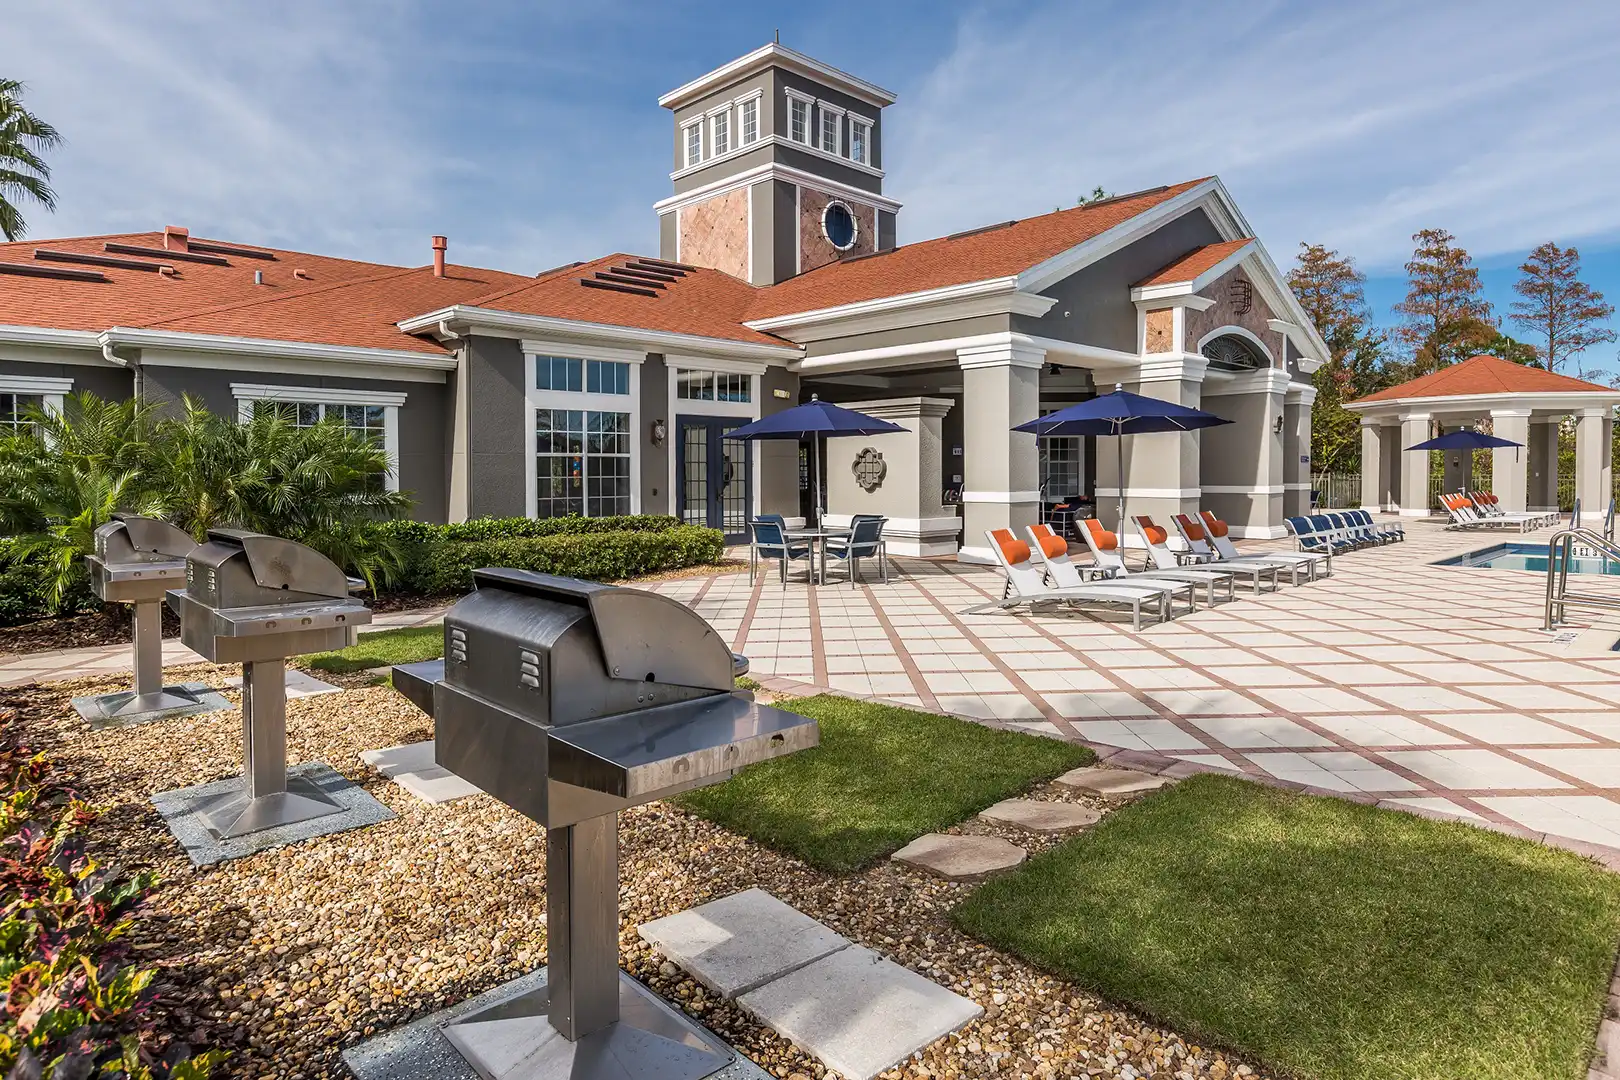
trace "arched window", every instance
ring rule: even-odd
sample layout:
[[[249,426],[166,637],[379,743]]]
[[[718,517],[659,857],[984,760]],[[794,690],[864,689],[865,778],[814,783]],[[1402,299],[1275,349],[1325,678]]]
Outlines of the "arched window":
[[[1235,334],[1226,334],[1210,340],[1204,344],[1201,351],[1203,356],[1210,361],[1210,366],[1215,369],[1229,371],[1246,371],[1269,366],[1270,362],[1251,341]]]

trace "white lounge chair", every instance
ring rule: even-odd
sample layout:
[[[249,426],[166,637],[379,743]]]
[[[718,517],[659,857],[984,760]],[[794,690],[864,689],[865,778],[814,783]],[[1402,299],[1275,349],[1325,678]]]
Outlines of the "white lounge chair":
[[[1177,568],[1173,570],[1158,570],[1130,571],[1120,554],[1117,535],[1103,528],[1097,519],[1082,519],[1081,533],[1093,555],[1094,567],[1105,579],[1117,581],[1126,580],[1134,584],[1157,580],[1207,586],[1207,603],[1213,607],[1216,602],[1215,588],[1219,584],[1224,584],[1228,601],[1235,598],[1235,580],[1232,574],[1216,570],[1197,568]],[[1077,577],[1080,569],[1070,564]]]
[[[1210,511],[1202,510],[1199,515],[1206,539],[1221,561],[1291,561],[1310,565],[1310,579],[1314,581],[1320,575],[1332,575],[1332,557],[1330,553],[1269,551],[1258,553],[1245,553],[1238,550],[1229,538],[1229,526]]]
[[[1556,523],[1562,518],[1560,512],[1510,512],[1501,508],[1499,498],[1491,492],[1465,492],[1476,512],[1483,520],[1499,519],[1505,522],[1524,521],[1528,529]]]
[[[1149,516],[1132,516],[1133,522],[1147,547],[1147,551],[1155,566],[1160,569],[1176,569],[1181,566],[1176,553],[1168,547],[1168,532],[1155,524]],[[1241,561],[1220,564],[1220,569],[1245,579],[1257,593],[1262,591],[1268,573],[1272,589],[1278,588],[1278,566]],[[1204,555],[1189,551],[1186,555],[1188,561],[1205,568],[1212,560],[1212,554]]]
[[[1103,604],[1129,607],[1132,611],[1134,628],[1140,630],[1144,602],[1157,612],[1159,622],[1167,621],[1170,614],[1169,594],[1162,590],[1110,583],[1086,584],[1076,588],[1054,589],[1047,586],[1041,568],[1034,563],[1029,545],[1017,539],[1009,529],[985,531],[990,549],[1006,576],[1003,599],[968,608],[962,614],[974,614],[1026,605],[1033,610],[1040,604]]]
[[[1234,564],[1257,567],[1267,566],[1290,572],[1292,584],[1299,585],[1300,571],[1305,570],[1309,580],[1315,580],[1317,560],[1314,556],[1283,552],[1273,555],[1269,553],[1255,553],[1245,554],[1237,551],[1226,536],[1227,526],[1216,519],[1222,530],[1220,538],[1224,547],[1212,545],[1213,532],[1208,523],[1194,520],[1186,514],[1175,514],[1172,521],[1190,552],[1196,555],[1208,557],[1202,566],[1228,567]]]
[[[1522,532],[1526,526],[1520,522],[1510,523],[1499,519],[1488,521],[1480,517],[1470,500],[1463,494],[1443,494],[1441,497],[1442,505],[1446,509],[1451,520],[1446,529],[1475,529],[1491,527],[1504,527],[1510,524],[1516,525]]]

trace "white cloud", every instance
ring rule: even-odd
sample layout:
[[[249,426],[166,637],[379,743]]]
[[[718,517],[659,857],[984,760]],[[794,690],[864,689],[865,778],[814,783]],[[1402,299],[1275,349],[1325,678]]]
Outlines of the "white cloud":
[[[1482,0],[1478,3],[1262,5],[1192,3],[1121,6],[1061,3],[1012,19],[1000,7],[964,18],[951,54],[889,111],[886,190],[909,203],[901,217],[903,241],[1066,205],[1099,184],[1117,193],[1219,173],[1277,260],[1286,263],[1299,240],[1320,241],[1352,254],[1370,271],[1398,266],[1410,253],[1410,233],[1427,226],[1449,228],[1476,257],[1526,249],[1544,240],[1616,240],[1620,213],[1611,194],[1620,159],[1613,72],[1620,68],[1620,5]]]

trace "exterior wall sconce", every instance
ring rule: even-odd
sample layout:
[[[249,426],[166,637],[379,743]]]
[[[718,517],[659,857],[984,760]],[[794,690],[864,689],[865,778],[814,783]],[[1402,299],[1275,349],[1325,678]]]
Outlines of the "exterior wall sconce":
[[[656,419],[651,422],[650,429],[650,434],[651,442],[656,446],[662,446],[666,440],[667,434],[667,427],[665,421],[661,419]]]
[[[1285,422],[1284,414],[1280,413],[1274,418],[1273,429],[1274,433],[1280,435],[1283,433]]]

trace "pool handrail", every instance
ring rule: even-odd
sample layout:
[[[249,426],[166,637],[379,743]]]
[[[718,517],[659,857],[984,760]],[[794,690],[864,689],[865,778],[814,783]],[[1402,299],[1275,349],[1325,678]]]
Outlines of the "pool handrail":
[[[1606,560],[1620,561],[1620,547],[1593,530],[1575,527],[1561,530],[1549,537],[1546,592],[1543,630],[1552,631],[1563,623],[1567,606],[1620,611],[1620,597],[1588,593],[1569,593],[1568,588],[1569,565],[1577,541]]]

